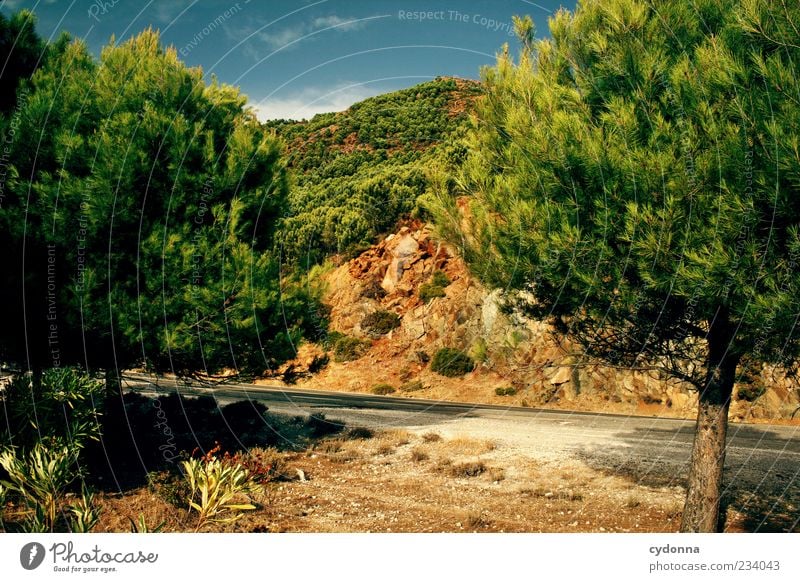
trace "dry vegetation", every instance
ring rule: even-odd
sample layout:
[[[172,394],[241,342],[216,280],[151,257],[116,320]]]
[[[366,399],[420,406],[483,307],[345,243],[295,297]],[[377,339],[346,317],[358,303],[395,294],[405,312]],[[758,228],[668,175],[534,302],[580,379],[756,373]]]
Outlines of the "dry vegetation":
[[[303,451],[285,452],[255,450],[250,452],[275,469],[272,477],[253,501],[259,506],[235,523],[206,529],[255,532],[540,532],[671,531],[677,530],[683,494],[681,487],[649,487],[634,484],[627,478],[604,474],[578,461],[555,462],[524,458],[488,441],[445,437],[435,432],[420,433],[404,430],[373,431],[365,429],[353,429],[321,439]],[[183,531],[194,528],[193,518],[181,503],[180,482],[164,473],[152,476],[150,484],[122,495],[106,494],[98,499],[102,509],[101,520],[95,531],[131,531],[131,521],[144,521],[150,529],[162,525],[162,531]]]

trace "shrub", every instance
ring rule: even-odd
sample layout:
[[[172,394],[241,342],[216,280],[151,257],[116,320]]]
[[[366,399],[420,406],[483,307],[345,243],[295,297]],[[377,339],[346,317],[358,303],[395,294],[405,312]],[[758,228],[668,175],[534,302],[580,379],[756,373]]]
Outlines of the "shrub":
[[[413,381],[407,382],[401,385],[399,389],[404,392],[413,392],[422,390],[427,388],[422,382],[417,380],[418,381]]]
[[[422,435],[422,438],[424,442],[429,443],[434,442],[438,442],[442,440],[442,438],[439,434],[431,432],[429,432]]]
[[[499,387],[495,389],[495,394],[498,396],[512,396],[517,393],[517,389],[513,387]]]
[[[345,362],[357,359],[364,355],[371,345],[369,341],[349,336],[343,336],[336,341],[333,347],[335,360],[338,362]]]
[[[486,465],[480,461],[475,461],[473,462],[468,462],[450,466],[448,470],[449,474],[454,477],[464,478],[469,477],[475,477],[484,473],[487,469]]]
[[[186,480],[189,487],[188,508],[198,513],[197,531],[206,523],[230,523],[242,517],[243,511],[256,509],[253,504],[236,502],[236,498],[246,496],[254,491],[256,485],[249,473],[241,464],[214,456],[214,450],[201,459],[192,458],[182,463]]]
[[[470,356],[459,350],[451,348],[442,348],[436,352],[431,363],[431,370],[443,376],[450,377],[462,376],[474,370],[475,366],[474,360]]]
[[[427,452],[418,448],[416,448],[411,451],[411,460],[414,462],[422,462],[428,460],[429,456]]]
[[[95,406],[103,402],[105,388],[102,382],[96,380],[79,370],[71,368],[56,368],[46,370],[39,376],[24,374],[15,376],[3,392],[3,404],[8,421],[3,423],[2,440],[28,449],[42,439],[49,445],[69,445],[80,449],[90,440],[98,440],[101,432],[98,417],[100,412]]]
[[[366,283],[362,291],[362,296],[366,298],[375,299],[380,299],[386,296],[386,292],[383,288],[378,280],[373,279]]]
[[[378,395],[385,395],[390,394],[396,392],[395,388],[388,384],[377,384],[371,388],[371,393]]]
[[[328,365],[330,361],[330,357],[326,354],[314,356],[311,362],[308,366],[308,372],[312,374],[316,374],[323,369]]]
[[[75,467],[77,456],[75,449],[65,446],[57,446],[49,447],[38,441],[28,453],[22,453],[15,449],[7,449],[0,453],[0,466],[8,476],[8,480],[0,482],[3,488],[18,495],[28,510],[32,512],[29,517],[29,531],[54,531],[58,514],[58,507],[66,489],[78,476]]]
[[[346,438],[351,439],[371,439],[374,435],[374,431],[368,428],[364,427],[353,427],[346,432]]]
[[[427,282],[420,286],[419,296],[422,301],[426,303],[435,298],[447,296],[444,289],[451,283],[449,279],[445,273],[441,271],[436,271]]]
[[[328,420],[323,413],[317,413],[309,416],[306,421],[306,425],[310,431],[312,437],[319,438],[333,434],[339,433],[343,429],[343,425],[339,422]]]
[[[384,310],[378,310],[367,315],[363,320],[361,326],[370,336],[376,338],[382,336],[399,327],[401,319],[397,314]]]

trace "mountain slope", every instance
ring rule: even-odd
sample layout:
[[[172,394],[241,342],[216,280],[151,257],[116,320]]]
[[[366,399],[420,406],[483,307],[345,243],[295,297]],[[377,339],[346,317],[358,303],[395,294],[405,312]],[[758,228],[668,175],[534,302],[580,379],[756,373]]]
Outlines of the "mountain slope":
[[[311,264],[321,261],[329,254],[344,253],[351,254],[374,243],[377,235],[390,231],[400,218],[415,213],[417,200],[428,188],[430,168],[460,155],[462,151],[456,139],[464,130],[471,104],[481,93],[481,85],[474,81],[450,78],[438,78],[411,88],[371,98],[356,104],[345,112],[316,115],[311,121],[274,121],[266,124],[285,140],[296,184],[290,199],[290,211],[282,226],[284,250],[289,259]]]

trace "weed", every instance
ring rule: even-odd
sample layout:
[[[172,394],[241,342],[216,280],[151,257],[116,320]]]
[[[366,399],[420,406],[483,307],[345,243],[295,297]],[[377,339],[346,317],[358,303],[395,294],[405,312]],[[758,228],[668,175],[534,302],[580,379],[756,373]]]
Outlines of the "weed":
[[[479,513],[470,513],[465,520],[465,526],[469,529],[475,530],[487,528],[491,525],[491,521]]]
[[[439,434],[431,432],[429,432],[422,435],[422,438],[424,442],[428,443],[441,441],[443,439],[442,438]]]
[[[132,518],[128,518],[131,525],[130,532],[133,533],[160,533],[167,522],[163,521],[153,528],[147,525],[145,517],[143,514],[139,514],[138,518],[135,522]]]
[[[487,469],[486,465],[480,461],[473,461],[471,462],[460,463],[449,467],[448,472],[452,477],[462,478],[475,477],[484,473]]]
[[[495,389],[495,394],[498,396],[512,396],[517,394],[517,389],[513,387],[499,387]]]
[[[418,448],[416,448],[411,451],[411,460],[414,462],[422,462],[428,460],[429,456],[427,452]]]

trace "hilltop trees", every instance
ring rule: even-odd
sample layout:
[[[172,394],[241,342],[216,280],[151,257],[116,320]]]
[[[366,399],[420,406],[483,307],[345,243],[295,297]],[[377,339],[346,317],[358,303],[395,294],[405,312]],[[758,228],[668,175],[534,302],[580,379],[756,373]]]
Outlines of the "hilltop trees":
[[[214,82],[207,86],[199,69],[188,69],[171,49],[163,49],[157,32],[149,30],[121,44],[110,43],[96,63],[80,40],[63,44],[32,77],[29,96],[17,112],[16,130],[9,140],[11,167],[0,222],[11,238],[4,292],[14,319],[5,331],[4,358],[34,369],[75,363],[87,368],[113,370],[141,363],[159,371],[215,373],[225,368],[254,374],[291,354],[295,340],[313,327],[306,292],[281,278],[279,259],[272,253],[276,220],[286,204],[287,185],[280,141],[263,131],[237,89]]]
[[[459,243],[474,270],[491,284],[521,290],[515,305],[533,316],[551,318],[559,331],[578,341],[589,354],[616,365],[651,370],[693,385],[699,392],[699,409],[682,531],[712,531],[717,528],[729,402],[742,358],[790,365],[800,350],[796,325],[800,312],[800,207],[797,203],[800,185],[800,78],[798,74],[800,10],[796,4],[753,0],[700,0],[691,4],[674,0],[583,0],[573,14],[561,11],[550,20],[552,39],[533,41],[530,19],[516,20],[524,49],[515,63],[506,50],[484,75],[487,87],[470,140],[471,153],[456,182],[467,196],[467,213],[461,212],[454,196],[443,196],[438,211],[441,229]]]

